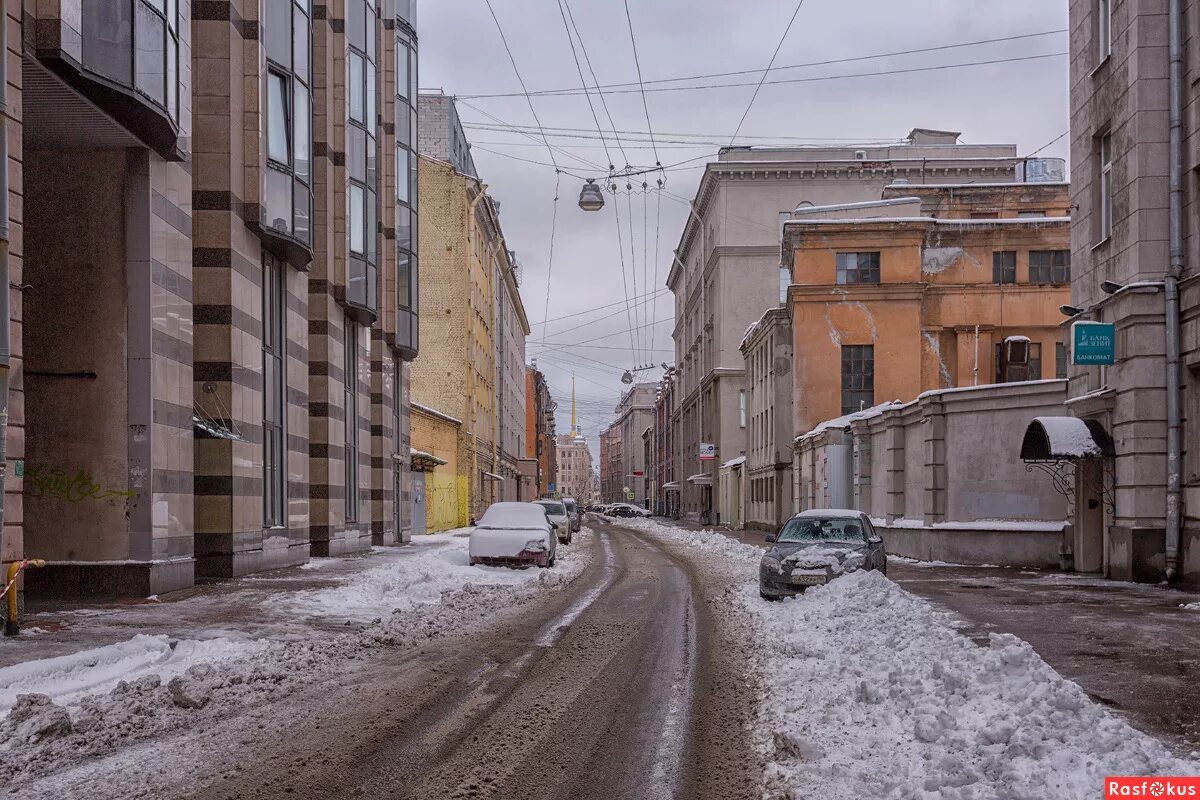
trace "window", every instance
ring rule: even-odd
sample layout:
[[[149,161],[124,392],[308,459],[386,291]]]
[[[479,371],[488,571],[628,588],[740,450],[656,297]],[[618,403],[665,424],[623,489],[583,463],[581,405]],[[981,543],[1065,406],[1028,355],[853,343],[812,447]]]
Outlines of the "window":
[[[739,390],[739,413],[740,427],[745,429],[747,422],[747,411],[746,390]]]
[[[379,171],[377,161],[378,96],[377,57],[378,21],[376,0],[347,0],[345,29],[347,45],[347,143],[346,164],[349,182],[347,188],[349,265],[346,301],[374,313],[377,307],[378,239],[379,230],[378,197]]]
[[[1097,147],[1098,169],[1098,229],[1096,239],[1098,243],[1108,239],[1112,235],[1113,221],[1113,178],[1112,174],[1113,158],[1111,134],[1106,133],[1098,138]]]
[[[285,285],[286,267],[269,253],[264,251],[262,256],[263,272],[262,302],[263,398],[263,494],[265,527],[281,527],[285,525],[286,475],[285,468],[284,423],[286,416],[285,341],[285,322],[286,318]]]
[[[265,228],[277,234],[293,238],[307,245],[311,242],[312,179],[311,94],[310,84],[311,42],[308,0],[280,1],[265,3],[262,35],[267,57],[265,135],[267,146]]]
[[[1066,283],[1070,281],[1070,252],[1066,250],[1056,250],[1052,251],[1031,251],[1029,255],[1030,261],[1030,283]]]
[[[1016,251],[994,251],[993,256],[993,284],[1016,284]]]
[[[1097,35],[1098,55],[1097,64],[1101,63],[1111,55],[1112,43],[1112,15],[1111,0],[1097,0]]]
[[[291,136],[289,120],[287,77],[271,71],[268,75],[268,157],[279,164],[288,165],[291,160]]]
[[[1056,378],[1061,379],[1066,379],[1068,375],[1067,346],[1063,343],[1059,341],[1056,345]]]
[[[841,284],[880,284],[880,252],[861,252],[859,253],[840,253],[836,254],[837,272],[836,283]]]
[[[842,383],[842,414],[849,414],[874,406],[874,360],[873,345],[844,345],[841,349]]]
[[[344,347],[344,393],[345,441],[344,453],[345,469],[345,518],[348,523],[358,521],[359,505],[358,466],[359,451],[358,446],[358,328],[356,322],[347,316],[345,320]]]

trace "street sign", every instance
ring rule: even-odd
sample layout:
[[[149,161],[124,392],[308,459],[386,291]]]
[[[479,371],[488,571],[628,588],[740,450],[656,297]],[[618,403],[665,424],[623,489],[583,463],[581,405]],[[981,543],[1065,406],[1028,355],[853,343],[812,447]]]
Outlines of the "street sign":
[[[716,445],[713,443],[700,443],[699,448],[699,460],[715,460],[716,456]]]
[[[1110,323],[1102,323],[1086,321],[1079,321],[1072,324],[1073,345],[1072,350],[1072,363],[1076,365],[1112,365],[1115,359],[1115,326]]]
[[[632,473],[634,477],[643,477],[646,473],[643,471],[636,470]]]

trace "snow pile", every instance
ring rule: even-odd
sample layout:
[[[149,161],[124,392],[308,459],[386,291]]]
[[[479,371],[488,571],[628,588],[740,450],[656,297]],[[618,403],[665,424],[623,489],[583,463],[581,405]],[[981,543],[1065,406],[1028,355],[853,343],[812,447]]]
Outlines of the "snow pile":
[[[443,593],[460,590],[467,585],[496,585],[513,586],[557,578],[556,573],[536,569],[516,570],[504,568],[474,567],[469,565],[468,539],[446,534],[438,534],[414,540],[414,546],[387,555],[389,563],[363,571],[341,585],[316,590],[295,592],[283,601],[288,607],[302,615],[368,621],[411,609],[419,605],[440,603]]]
[[[182,674],[197,663],[223,663],[250,656],[265,649],[267,642],[219,638],[204,640],[172,640],[166,637],[140,634],[127,641],[59,657],[24,662],[0,669],[0,712],[11,710],[21,694],[40,693],[62,705],[76,705],[82,696],[111,690],[121,681],[134,681],[152,673],[165,681]]]
[[[766,693],[759,744],[766,759],[765,797],[777,800],[805,797],[965,799],[1054,797],[1062,800],[1096,797],[1105,775],[1196,774],[1200,766],[1176,759],[1156,740],[1135,730],[1099,706],[1043,662],[1030,646],[1012,635],[992,635],[989,647],[981,648],[957,632],[929,604],[905,592],[876,571],[851,574],[778,605],[760,601],[754,584],[746,585],[742,602],[759,617],[764,632]]]
[[[386,552],[389,564],[349,575],[341,586],[310,593],[300,609],[290,609],[287,600],[276,597],[274,609],[312,612],[316,603],[325,603],[347,617],[371,620],[332,634],[325,628],[308,637],[249,641],[222,639],[171,642],[167,637],[139,635],[126,642],[63,657],[33,661],[0,670],[0,697],[11,710],[0,721],[0,787],[34,778],[137,742],[245,714],[247,710],[281,700],[324,679],[345,676],[350,668],[381,648],[404,650],[421,648],[447,635],[464,633],[501,611],[519,613],[520,606],[581,575],[589,562],[588,531],[576,535],[580,544],[560,552],[559,566],[552,570],[505,571],[464,567],[466,540],[452,534],[420,539],[416,547]]]
[[[1200,611],[1200,602],[1195,602],[1193,603],[1183,604],[1182,603],[1180,607],[1186,610],[1193,610]]]
[[[764,553],[763,549],[737,541],[725,535],[711,530],[695,531],[667,525],[648,519],[621,519],[620,524],[626,527],[635,528],[690,548],[702,549],[722,554],[732,559],[751,561],[756,565]],[[757,571],[748,574],[757,575]]]

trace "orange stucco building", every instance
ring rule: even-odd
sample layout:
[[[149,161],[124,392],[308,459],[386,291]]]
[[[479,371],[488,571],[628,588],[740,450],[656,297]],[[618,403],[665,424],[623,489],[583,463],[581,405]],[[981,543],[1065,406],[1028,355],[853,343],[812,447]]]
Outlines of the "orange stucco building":
[[[799,208],[784,225],[781,256],[792,272],[787,297],[794,332],[794,421],[798,435],[823,421],[891,400],[910,400],[927,390],[1062,376],[1067,360],[1060,342],[1061,305],[1069,302],[1070,203],[1065,184],[889,185],[880,201],[836,206]]]

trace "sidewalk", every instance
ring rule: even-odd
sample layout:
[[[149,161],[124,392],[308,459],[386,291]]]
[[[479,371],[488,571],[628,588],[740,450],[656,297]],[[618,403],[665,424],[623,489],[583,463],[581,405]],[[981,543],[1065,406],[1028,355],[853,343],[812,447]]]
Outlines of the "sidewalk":
[[[1094,699],[1126,717],[1130,724],[1153,735],[1181,756],[1200,749],[1200,595],[1156,586],[1110,581],[1094,576],[1010,568],[988,568],[933,564],[893,558],[889,563],[889,577],[905,589],[952,613],[962,633],[983,644],[991,633],[1010,633],[1026,641],[1060,674],[1078,684]],[[767,547],[763,533],[653,518],[689,530],[714,530],[744,543]]]

